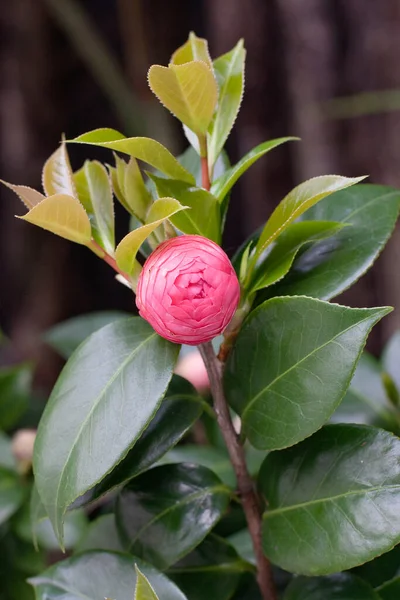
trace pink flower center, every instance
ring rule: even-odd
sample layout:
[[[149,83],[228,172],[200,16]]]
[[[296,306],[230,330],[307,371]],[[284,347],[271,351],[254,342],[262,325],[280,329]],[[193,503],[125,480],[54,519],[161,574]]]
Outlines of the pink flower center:
[[[178,275],[174,282],[176,287],[179,291],[181,300],[188,300],[190,301],[201,300],[207,297],[210,286],[203,278],[203,271],[193,273],[187,273]]]

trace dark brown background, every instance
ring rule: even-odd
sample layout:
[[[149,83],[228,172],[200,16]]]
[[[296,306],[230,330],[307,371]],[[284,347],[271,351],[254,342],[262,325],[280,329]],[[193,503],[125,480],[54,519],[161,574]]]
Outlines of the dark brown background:
[[[248,50],[244,104],[227,148],[233,161],[265,139],[287,135],[299,135],[303,142],[281,147],[253,166],[234,191],[224,247],[231,253],[250,231],[262,223],[282,196],[293,186],[309,176],[330,173],[349,175],[370,174],[372,181],[400,186],[400,112],[385,110],[385,98],[373,96],[378,105],[375,114],[351,117],[351,111],[365,108],[365,98],[335,116],[326,103],[333,98],[369,91],[400,89],[400,1],[391,0],[74,0],[2,0],[0,14],[0,178],[13,182],[39,187],[42,163],[56,147],[63,131],[70,137],[99,126],[115,127],[127,133],[152,135],[177,152],[186,146],[178,124],[153,98],[146,85],[146,71],[153,62],[166,64],[172,51],[185,41],[189,31],[208,37],[213,57],[228,50],[243,36]],[[114,281],[112,272],[89,252],[13,218],[24,211],[12,193],[1,188],[0,215],[0,325],[12,340],[4,358],[7,362],[33,357],[40,361],[38,380],[44,386],[51,384],[58,367],[56,359],[40,341],[41,331],[70,316],[97,309],[133,309],[132,295]],[[344,303],[362,306],[386,304],[400,305],[400,238],[398,230],[374,269],[340,300]],[[400,326],[400,310],[396,311],[374,330],[370,344],[377,353],[393,329]],[[72,148],[73,165],[78,168],[84,157],[83,150]],[[120,236],[127,230],[126,217],[118,210]],[[105,158],[110,155],[92,152],[89,156]]]

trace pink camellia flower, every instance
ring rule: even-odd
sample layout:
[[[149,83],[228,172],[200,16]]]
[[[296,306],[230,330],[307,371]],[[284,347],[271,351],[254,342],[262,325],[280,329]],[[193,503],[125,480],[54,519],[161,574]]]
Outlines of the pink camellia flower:
[[[159,245],[146,261],[138,281],[136,296],[136,303],[141,316],[149,322],[158,334],[167,339],[180,344],[196,345],[211,340],[222,332],[231,320],[239,302],[240,290],[239,283],[232,265],[224,251],[215,243],[204,237],[195,235],[183,235],[166,241]]]

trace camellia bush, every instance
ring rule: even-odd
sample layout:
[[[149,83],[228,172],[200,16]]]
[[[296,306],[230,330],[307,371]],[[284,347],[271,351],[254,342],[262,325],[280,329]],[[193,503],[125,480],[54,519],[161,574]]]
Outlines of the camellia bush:
[[[364,178],[323,175],[299,184],[279,203],[264,225],[229,259],[220,246],[232,187],[253,163],[278,146],[296,138],[280,138],[260,144],[232,166],[223,148],[239,111],[244,87],[245,51],[241,40],[230,52],[211,61],[206,41],[193,35],[172,56],[168,66],[152,65],[147,78],[153,93],[182,123],[190,147],[177,159],[158,141],[143,137],[128,138],[113,129],[99,129],[63,142],[43,167],[43,192],[3,182],[17,193],[29,211],[20,218],[88,248],[115,270],[117,279],[135,294],[140,316],[102,315],[61,326],[47,338],[68,358],[41,418],[35,443],[30,514],[33,533],[44,519],[49,519],[61,549],[67,548],[63,524],[78,510],[90,514],[91,524],[75,552],[30,580],[38,600],[133,600],[277,600],[395,600],[400,590],[400,497],[399,337],[390,345],[382,365],[362,352],[370,330],[391,308],[350,308],[329,301],[353,284],[374,262],[394,229],[400,206],[400,193],[391,187],[361,183]],[[197,345],[209,375],[210,398],[174,372],[180,351],[185,352]],[[73,143],[104,147],[116,153],[113,166],[90,160],[73,173],[66,150]],[[131,231],[116,244],[114,230],[113,195],[131,215]]]

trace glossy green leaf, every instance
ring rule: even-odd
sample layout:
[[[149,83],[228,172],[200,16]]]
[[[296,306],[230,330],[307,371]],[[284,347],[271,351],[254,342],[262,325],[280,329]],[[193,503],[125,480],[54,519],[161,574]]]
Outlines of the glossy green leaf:
[[[183,123],[197,135],[205,135],[211,122],[217,102],[218,96],[217,83],[213,72],[207,64],[201,60],[195,60],[181,64],[171,64],[167,67],[156,65],[151,66],[148,73],[148,82],[151,89],[163,105]]]
[[[159,196],[172,196],[185,206],[191,209],[174,215],[171,219],[172,223],[185,234],[195,234],[204,236],[218,243],[221,237],[220,208],[214,196],[205,190],[191,186],[183,182],[166,179],[150,174],[150,178],[154,181]]]
[[[43,200],[45,196],[36,190],[27,186],[21,185],[16,185],[12,184],[0,179],[0,182],[8,188],[15,192],[15,193],[25,205],[29,209],[33,208],[37,204]]]
[[[96,331],[113,322],[129,317],[129,314],[121,311],[100,311],[85,314],[73,317],[65,321],[54,326],[44,334],[44,340],[64,358],[68,359],[71,355],[86,338]]]
[[[123,489],[118,498],[116,511],[118,527],[127,549],[131,552],[161,569],[167,568],[187,554],[202,541],[227,509],[231,492],[211,471],[203,467],[184,463],[177,465],[163,465],[149,470],[133,480]]]
[[[306,213],[303,218],[310,220],[331,220],[351,224],[332,238],[314,244],[297,258],[289,274],[280,282],[268,291],[268,295],[295,295],[302,294],[323,299],[331,299],[347,289],[369,269],[385,245],[395,225],[400,207],[400,192],[389,187],[368,184],[359,185],[337,193],[321,202]]]
[[[136,564],[135,569],[137,577],[135,591],[135,595],[134,600],[159,600],[159,599],[147,578],[143,574],[140,570]]]
[[[320,240],[326,239],[337,233],[343,228],[344,224],[328,221],[306,221],[302,222],[293,223],[287,227],[277,239],[271,251],[267,256],[257,267],[250,286],[252,292],[262,289],[280,280],[288,273],[296,255],[302,246]]]
[[[210,469],[220,478],[222,482],[232,488],[236,488],[236,478],[227,452],[225,449],[208,446],[189,444],[185,444],[176,447],[168,452],[162,459],[163,464],[186,462],[201,465]]]
[[[177,49],[173,54],[170,61],[173,64],[178,65],[187,63],[196,60],[205,62],[211,70],[214,68],[210,57],[207,40],[196,36],[195,32],[190,32],[187,42]]]
[[[35,479],[39,494],[60,542],[63,538],[63,519],[66,511],[72,502],[89,490],[119,463],[147,426],[157,409],[166,390],[180,347],[160,338],[146,322],[138,317],[129,319],[114,322],[98,331],[85,341],[72,356],[64,368],[53,390],[40,423],[35,445],[34,464]],[[112,419],[110,415],[119,416]]]
[[[104,166],[99,161],[85,161],[84,170],[88,186],[89,193],[93,210],[92,230],[94,239],[102,246],[107,253],[113,255],[115,246],[114,217],[114,210],[111,186],[108,173]]]
[[[0,525],[7,521],[17,510],[24,500],[24,489],[21,482],[16,474],[7,469],[0,467]]]
[[[8,430],[12,428],[16,425],[28,408],[32,375],[32,368],[29,364],[16,365],[18,366],[0,368],[0,430]]]
[[[388,373],[394,382],[396,386],[398,391],[400,391],[400,331],[396,331],[393,335],[385,347],[382,358],[383,369]]]
[[[199,155],[193,147],[189,146],[178,158],[179,161],[186,170],[194,176],[197,188],[202,186],[201,164]],[[222,150],[214,166],[214,178],[217,178],[223,175],[231,166],[226,152]]]
[[[195,389],[189,382],[174,374],[169,385],[165,396],[157,412],[149,425],[123,460],[95,487],[90,497],[90,501],[97,498],[118,486],[125,483],[151,467],[180,440],[201,415],[203,410],[203,403]]]
[[[296,140],[299,138],[291,137],[284,137],[265,142],[257,146],[245,155],[242,159],[214,181],[211,187],[211,192],[218,200],[220,204],[236,182],[247,170],[252,165],[260,158],[268,152],[278,146],[288,141]]]
[[[221,56],[214,61],[214,69],[219,87],[218,101],[218,105],[214,119],[211,128],[208,141],[208,161],[211,172],[218,157],[224,146],[238,114],[243,96],[244,86],[244,78],[245,58],[246,52],[243,45],[243,40],[240,40],[234,48],[229,52]]]
[[[328,577],[312,578],[299,577],[294,579],[288,587],[282,600],[380,600],[378,595],[369,584],[350,574],[346,573],[341,573],[336,575]]]
[[[77,197],[76,189],[74,184],[73,175],[68,154],[65,143],[63,141],[60,146],[49,158],[44,165],[42,173],[42,183],[46,196],[51,196],[61,194],[71,196],[75,198]]]
[[[229,600],[236,589],[242,574],[251,571],[252,567],[240,558],[234,548],[224,539],[211,533],[196,549],[168,570],[168,575],[191,600],[208,600],[212,599]]]
[[[143,243],[157,228],[161,224],[167,219],[171,219],[172,215],[191,207],[183,206],[177,199],[164,197],[157,200],[153,203],[148,213],[146,220],[146,224],[132,231],[124,237],[117,247],[115,254],[116,261],[120,269],[132,276],[138,263],[136,257],[140,247]]]
[[[134,566],[138,565],[141,571],[147,578],[161,600],[186,600],[184,594],[165,576],[136,558],[119,553],[93,551],[74,556],[56,564],[47,569],[44,573],[31,579],[30,583],[35,587],[36,600],[97,600],[108,598],[114,600],[132,600],[137,578]]]
[[[260,471],[259,486],[268,504],[268,511],[264,513],[262,534],[264,551],[273,563],[291,572],[307,575],[325,575],[352,568],[386,552],[400,541],[400,439],[385,431],[367,426],[338,424],[326,426],[310,438],[294,448],[269,454]]]
[[[40,227],[70,241],[85,245],[89,244],[91,237],[91,227],[89,219],[81,203],[75,198],[69,195],[61,194],[56,194],[43,199],[40,203],[34,206],[27,214],[17,217],[23,220]]]
[[[174,156],[160,143],[150,138],[143,137],[127,138],[115,130],[106,128],[104,129],[99,129],[88,132],[71,141],[75,143],[85,143],[104,147],[130,155],[151,165],[169,177],[178,179],[193,184],[195,179],[182,167]]]
[[[252,444],[259,449],[278,449],[290,446],[307,437],[317,430],[330,418],[342,399],[349,385],[368,334],[374,324],[389,312],[391,308],[357,309],[349,308],[305,297],[284,297],[269,300],[253,311],[243,325],[228,361],[225,373],[225,387],[229,403],[241,417],[243,430]]]
[[[81,539],[75,547],[75,553],[79,553],[90,550],[104,550],[120,552],[123,552],[123,547],[120,541],[115,521],[115,514],[107,514],[99,517],[90,523]]]
[[[337,410],[332,417],[332,422],[343,422],[363,424],[378,425],[388,429],[392,429],[396,427],[396,416],[393,407],[388,400],[385,391],[382,381],[381,367],[378,361],[371,355],[365,352],[361,356],[359,361],[350,386],[342,402]]]
[[[328,175],[313,178],[302,183],[291,191],[279,204],[269,218],[261,234],[256,246],[255,255],[259,256],[264,249],[276,239],[287,226],[313,206],[329,195],[335,192],[354,185],[364,179],[364,177],[350,178],[333,175]]]

